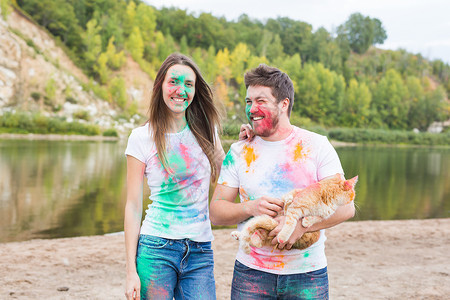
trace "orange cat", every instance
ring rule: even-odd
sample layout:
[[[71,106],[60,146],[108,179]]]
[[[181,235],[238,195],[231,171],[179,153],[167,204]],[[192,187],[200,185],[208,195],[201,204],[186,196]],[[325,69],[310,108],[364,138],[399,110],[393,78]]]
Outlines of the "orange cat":
[[[303,227],[309,227],[318,222],[329,217],[335,212],[338,207],[353,201],[355,194],[355,185],[359,177],[357,176],[349,180],[342,179],[339,173],[334,176],[313,184],[303,189],[295,189],[283,196],[284,206],[285,223],[282,228],[277,237],[278,243],[283,243],[288,240],[295,228],[299,219],[303,218],[302,223]],[[250,246],[259,247],[271,245],[271,241],[268,237],[268,233],[275,228],[279,223],[267,215],[261,215],[253,218],[247,222],[241,232],[234,230],[231,234],[234,238],[240,240],[240,246],[246,253],[250,253]],[[320,236],[320,231],[305,233],[293,246],[293,248],[300,249],[304,249],[310,246],[318,240]]]

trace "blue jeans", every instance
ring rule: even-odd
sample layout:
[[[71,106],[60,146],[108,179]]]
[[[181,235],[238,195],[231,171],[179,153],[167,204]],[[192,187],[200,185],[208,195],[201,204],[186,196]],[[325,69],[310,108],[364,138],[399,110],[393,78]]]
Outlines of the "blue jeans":
[[[188,239],[177,240],[173,240],[147,235],[140,235],[138,244],[136,261],[137,269],[141,282],[141,299],[216,299],[214,273],[213,251],[211,247],[211,242],[195,242]]]
[[[305,273],[286,275],[278,275],[257,270],[247,267],[236,260],[235,264],[232,284],[231,295],[232,300],[243,299],[247,300],[254,299],[328,299],[328,282],[327,267],[314,271]]]

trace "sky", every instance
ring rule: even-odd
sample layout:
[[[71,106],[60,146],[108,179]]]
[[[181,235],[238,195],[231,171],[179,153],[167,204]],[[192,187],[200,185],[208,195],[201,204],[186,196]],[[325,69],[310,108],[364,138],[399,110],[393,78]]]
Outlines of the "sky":
[[[210,13],[217,17],[225,17],[228,21],[235,20],[242,14],[246,14],[251,18],[263,21],[270,18],[287,17],[311,24],[314,32],[322,26],[330,32],[346,21],[352,13],[358,12],[366,16],[379,19],[387,33],[388,37],[382,45],[377,45],[378,48],[396,50],[401,48],[413,53],[419,53],[429,59],[440,59],[450,65],[450,0],[289,0],[217,0],[144,0],[149,4],[159,9],[163,7],[174,7],[187,10],[197,16],[202,12]]]

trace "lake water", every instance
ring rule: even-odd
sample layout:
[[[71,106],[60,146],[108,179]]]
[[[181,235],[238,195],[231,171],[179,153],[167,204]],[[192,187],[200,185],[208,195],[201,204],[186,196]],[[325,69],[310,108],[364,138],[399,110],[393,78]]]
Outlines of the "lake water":
[[[0,140],[0,242],[18,241],[40,238],[68,237],[111,233],[123,230],[123,213],[126,197],[126,161],[123,153],[126,146],[125,142],[36,141],[22,140]],[[445,218],[450,217],[450,148],[425,148],[383,147],[336,147],[348,179],[359,174],[359,180],[356,191],[357,216],[352,220],[379,220]]]

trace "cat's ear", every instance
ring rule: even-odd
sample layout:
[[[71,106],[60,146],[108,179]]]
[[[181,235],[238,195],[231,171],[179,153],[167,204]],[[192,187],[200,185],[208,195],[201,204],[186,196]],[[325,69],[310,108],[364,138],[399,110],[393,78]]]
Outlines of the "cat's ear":
[[[350,190],[354,189],[355,186],[358,180],[358,176],[356,176],[350,179],[345,181],[344,186],[344,190]]]

